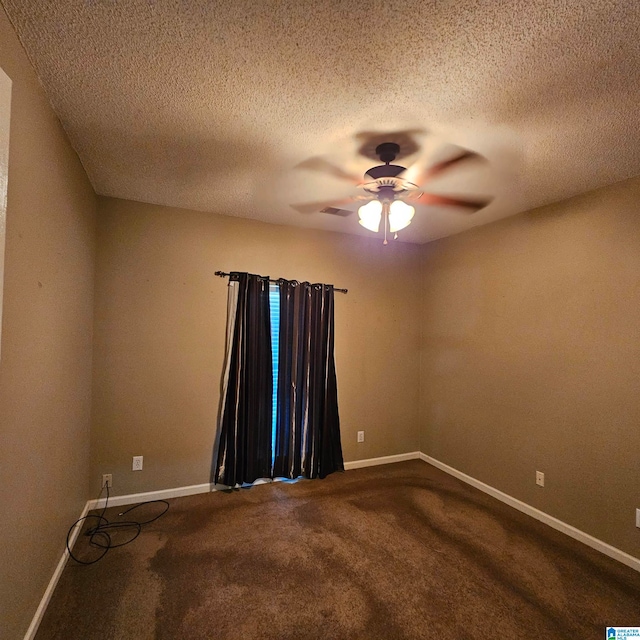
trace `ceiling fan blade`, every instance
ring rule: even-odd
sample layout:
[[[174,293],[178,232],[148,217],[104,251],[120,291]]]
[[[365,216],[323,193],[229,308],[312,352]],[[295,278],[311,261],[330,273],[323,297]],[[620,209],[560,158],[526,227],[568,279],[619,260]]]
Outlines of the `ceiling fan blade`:
[[[351,196],[340,200],[323,201],[310,203],[294,204],[289,205],[295,210],[302,214],[310,214],[320,212],[324,209],[329,208],[338,208],[342,205],[345,205],[359,200],[360,198]]]
[[[420,186],[461,163],[473,160],[484,161],[485,159],[483,155],[467,150],[452,158],[438,163],[424,170],[417,178],[415,184]]]
[[[322,173],[350,182],[355,185],[359,185],[363,182],[363,178],[348,172],[326,160],[320,157],[310,158],[296,165],[296,168],[305,169]]]
[[[485,207],[493,200],[490,198],[486,198],[475,200],[469,200],[456,198],[448,196],[426,193],[424,193],[414,200],[417,202],[424,205],[440,205],[458,207],[473,210],[469,212],[472,213]]]

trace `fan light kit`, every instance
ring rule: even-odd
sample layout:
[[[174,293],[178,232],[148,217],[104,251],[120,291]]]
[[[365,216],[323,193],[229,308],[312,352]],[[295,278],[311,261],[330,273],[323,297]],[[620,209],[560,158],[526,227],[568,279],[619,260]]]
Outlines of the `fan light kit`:
[[[390,202],[385,199],[384,201],[378,200],[373,200],[359,208],[358,213],[360,219],[359,223],[368,230],[378,233],[383,214],[388,221],[389,231],[393,233],[405,228],[410,224],[415,212],[415,208],[400,200],[394,200]]]
[[[339,205],[362,201],[366,201],[358,208],[359,224],[373,233],[379,233],[382,222],[384,235],[384,245],[388,244],[388,234],[392,234],[395,240],[398,232],[411,224],[415,214],[415,208],[412,203],[430,206],[451,206],[473,212],[486,206],[491,199],[468,200],[425,192],[423,184],[464,161],[475,159],[485,160],[475,152],[458,148],[457,155],[433,165],[422,171],[415,184],[401,176],[408,170],[401,165],[392,164],[400,152],[400,145],[394,142],[384,142],[376,146],[375,153],[384,164],[370,168],[364,175],[364,180],[359,179],[338,167],[320,158],[311,159],[302,164],[302,168],[317,170],[337,178],[350,181],[358,190],[357,194],[338,201],[294,206],[300,212],[311,212],[319,210],[324,213],[343,216],[352,215],[352,210],[338,208]]]
[[[373,168],[367,171],[364,178],[369,180],[362,185],[362,189],[369,194],[372,199],[358,209],[359,223],[365,228],[378,234],[382,220],[384,227],[384,245],[388,244],[387,230],[397,238],[397,232],[405,228],[410,224],[415,213],[415,208],[402,200],[410,194],[414,195],[418,191],[418,186],[398,176],[407,169],[398,165],[391,164],[401,150],[398,144],[389,142],[378,145],[375,152],[385,164]]]

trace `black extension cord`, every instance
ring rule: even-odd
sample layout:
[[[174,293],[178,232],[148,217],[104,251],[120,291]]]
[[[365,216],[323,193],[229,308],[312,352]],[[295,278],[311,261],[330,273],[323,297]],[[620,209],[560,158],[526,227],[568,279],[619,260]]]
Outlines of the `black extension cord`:
[[[99,501],[105,487],[107,493],[104,507],[100,515],[90,514],[80,518],[71,526],[67,535],[66,544],[67,550],[71,558],[79,564],[88,565],[94,564],[104,557],[110,549],[124,546],[132,542],[140,535],[143,525],[150,524],[166,513],[169,508],[169,503],[165,500],[154,500],[135,505],[118,514],[121,517],[143,506],[156,503],[161,503],[165,505],[164,510],[149,520],[143,521],[127,521],[127,520],[111,522],[104,515],[108,507],[109,495],[109,487],[106,483],[98,497]],[[97,519],[97,524],[84,532],[84,536],[89,537],[89,545],[102,550],[99,556],[90,561],[81,560],[73,554],[70,544],[70,539],[76,526],[91,518]],[[124,542],[114,543],[109,532],[131,529],[135,532],[132,537]]]

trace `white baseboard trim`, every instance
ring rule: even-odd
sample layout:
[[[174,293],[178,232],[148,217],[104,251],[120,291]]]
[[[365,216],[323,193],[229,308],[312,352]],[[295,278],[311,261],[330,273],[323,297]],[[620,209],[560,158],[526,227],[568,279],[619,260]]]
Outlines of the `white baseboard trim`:
[[[135,504],[153,500],[167,499],[209,492],[217,490],[215,483],[200,484],[140,493],[111,496],[109,500],[109,506],[121,506]],[[348,462],[344,463],[344,469],[348,470],[397,462],[420,458],[421,454],[419,451]],[[90,500],[87,504],[89,510],[104,508],[106,497],[94,500]],[[281,477],[274,479],[259,479],[252,484],[257,485],[287,480]]]
[[[486,493],[512,507],[583,543],[592,548],[640,572],[640,559],[639,559],[588,534],[540,510],[478,480],[423,453],[419,453],[420,459]]]
[[[415,459],[419,459],[422,454],[418,451],[387,456],[367,459],[353,461],[344,463],[344,469],[349,470],[386,464],[405,461]]]
[[[215,490],[215,486],[212,482],[203,484],[193,485],[161,490],[132,494],[113,496],[109,497],[109,506],[120,506],[140,503],[155,500],[167,499],[205,493]],[[89,510],[105,507],[106,498],[101,498],[96,500],[90,500],[87,504]]]
[[[209,492],[217,490],[215,483],[200,484],[140,493],[111,496],[109,500],[109,506],[121,506],[135,504],[152,500],[168,499]],[[420,451],[406,453],[349,462],[344,463],[344,469],[348,470],[397,462],[420,458]],[[104,508],[106,497],[94,500],[90,500],[87,504],[89,510]],[[282,481],[282,477],[274,479],[259,479],[253,485]]]
[[[54,591],[61,576],[69,556],[66,546],[40,602],[33,617],[30,625],[24,637],[24,640],[33,640],[35,637],[43,617]],[[82,527],[82,521],[75,526],[75,527],[68,542],[72,550]],[[86,503],[79,518],[86,516],[89,510],[89,503]]]
[[[167,499],[214,491],[218,488],[212,483],[201,484],[174,488],[140,493],[111,496],[109,500],[109,506],[121,506],[135,504],[153,500]],[[344,463],[344,469],[348,470],[397,462],[420,458],[420,451],[406,453],[349,462]],[[90,500],[87,504],[89,510],[104,508],[106,497],[94,500]],[[253,485],[282,481],[282,477],[274,479],[259,479]]]

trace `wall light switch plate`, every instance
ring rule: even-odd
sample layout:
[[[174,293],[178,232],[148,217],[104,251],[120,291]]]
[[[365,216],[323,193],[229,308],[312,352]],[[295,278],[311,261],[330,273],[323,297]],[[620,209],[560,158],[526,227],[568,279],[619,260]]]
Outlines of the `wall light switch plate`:
[[[544,483],[545,481],[544,477],[544,473],[539,471],[536,471],[536,484],[539,486],[544,487]]]
[[[357,434],[357,442],[360,443],[364,442],[365,438],[364,433],[364,431],[358,431]]]
[[[132,470],[135,471],[139,471],[143,469],[143,456],[134,456],[133,459]]]

